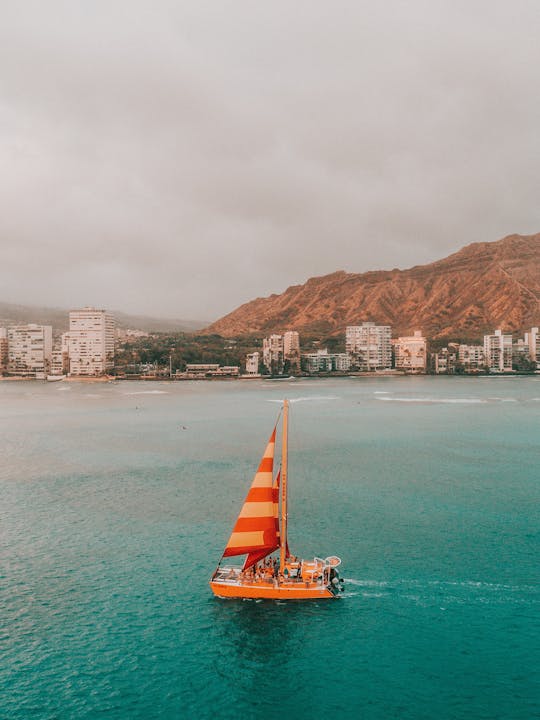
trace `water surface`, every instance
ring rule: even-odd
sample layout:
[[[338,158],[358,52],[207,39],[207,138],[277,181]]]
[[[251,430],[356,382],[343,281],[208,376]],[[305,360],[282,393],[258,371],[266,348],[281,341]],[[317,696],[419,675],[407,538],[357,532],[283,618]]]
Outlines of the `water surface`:
[[[0,551],[0,717],[25,720],[29,718],[309,718],[315,715],[373,719],[498,718],[528,720],[539,715],[539,600],[538,575],[540,378],[441,378],[422,377],[285,381],[69,383],[0,382],[0,473],[2,545]],[[290,474],[290,545],[296,554],[342,557],[347,592],[341,601],[300,604],[218,601],[207,585],[236,517],[285,395],[291,399]]]

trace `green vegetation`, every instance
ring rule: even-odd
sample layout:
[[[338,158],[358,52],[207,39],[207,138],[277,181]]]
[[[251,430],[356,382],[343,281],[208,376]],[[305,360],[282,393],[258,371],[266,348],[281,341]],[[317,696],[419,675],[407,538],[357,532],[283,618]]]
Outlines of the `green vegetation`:
[[[155,333],[146,337],[136,337],[119,344],[116,351],[115,364],[117,374],[140,372],[143,366],[153,365],[160,371],[168,373],[171,366],[173,372],[184,371],[187,363],[214,363],[244,367],[246,354],[252,352],[262,350],[262,339],[254,337],[224,338],[218,335],[197,335],[186,333]]]

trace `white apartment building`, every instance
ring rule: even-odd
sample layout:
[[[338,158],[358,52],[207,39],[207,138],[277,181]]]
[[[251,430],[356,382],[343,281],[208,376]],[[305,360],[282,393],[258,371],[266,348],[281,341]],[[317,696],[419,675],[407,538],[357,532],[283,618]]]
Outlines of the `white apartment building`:
[[[37,377],[44,376],[49,373],[52,357],[52,327],[33,324],[11,326],[7,329],[8,351],[8,373],[15,375],[32,376]]]
[[[512,335],[508,334],[504,335],[501,329],[496,329],[493,335],[484,335],[484,347],[485,365],[489,368],[489,372],[500,373],[512,371]]]
[[[74,310],[69,313],[69,331],[66,336],[69,360],[69,374],[73,376],[104,376],[114,368],[114,347],[115,329],[113,316],[104,310],[87,307],[79,310]]]
[[[391,327],[386,325],[376,325],[372,322],[365,322],[358,326],[346,326],[346,351],[351,359],[351,367],[355,367],[362,371],[366,371],[390,369],[392,362],[391,339]]]
[[[281,374],[283,370],[284,353],[283,336],[277,334],[273,334],[266,338],[263,339],[263,363],[269,372],[274,375]]]
[[[531,361],[536,362],[537,366],[537,369],[540,369],[540,335],[538,327],[532,327],[529,333],[525,333],[525,342],[527,343],[529,351],[529,357]]]
[[[350,356],[346,353],[328,353],[328,349],[321,349],[315,352],[302,355],[305,369],[308,373],[331,372],[336,371],[341,372],[347,372],[350,368]]]
[[[484,347],[481,345],[470,345],[460,344],[458,351],[458,358],[460,365],[462,365],[465,370],[469,372],[482,370],[485,366],[486,362],[485,363]]]
[[[296,331],[286,331],[283,336],[283,346],[285,359],[296,353],[299,353],[300,349],[300,344],[299,333]]]
[[[247,375],[259,375],[259,365],[260,353],[256,351],[256,352],[246,355],[245,371]]]
[[[395,364],[395,368],[404,371],[414,373],[422,373],[426,371],[427,344],[425,339],[422,335],[422,331],[416,330],[413,336],[408,336],[400,337],[394,342]]]
[[[299,333],[296,331],[286,331],[283,336],[283,349],[284,361],[288,361],[289,365],[289,370],[293,372],[300,372],[300,342]]]
[[[8,341],[7,332],[6,328],[0,328],[0,376],[7,371],[8,361]]]

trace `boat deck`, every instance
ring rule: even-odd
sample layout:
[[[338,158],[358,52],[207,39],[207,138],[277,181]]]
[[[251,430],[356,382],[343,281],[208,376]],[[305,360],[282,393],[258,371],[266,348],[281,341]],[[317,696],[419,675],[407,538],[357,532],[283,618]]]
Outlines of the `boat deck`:
[[[316,599],[333,598],[337,596],[328,585],[324,583],[322,577],[315,579],[296,577],[278,579],[269,575],[257,577],[247,577],[240,569],[224,567],[220,568],[210,583],[212,590],[217,597],[228,598],[271,599]]]

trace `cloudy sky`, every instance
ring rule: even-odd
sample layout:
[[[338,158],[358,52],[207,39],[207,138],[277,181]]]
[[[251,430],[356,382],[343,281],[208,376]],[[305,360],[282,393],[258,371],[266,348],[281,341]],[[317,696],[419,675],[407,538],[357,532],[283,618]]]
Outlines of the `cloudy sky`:
[[[0,301],[66,307],[89,304],[142,314],[213,320],[249,300],[339,269],[353,271],[410,266],[438,259],[473,241],[493,241],[513,232],[526,234],[540,231],[540,3],[536,0],[481,0],[336,1],[178,0],[65,0],[0,0]]]

